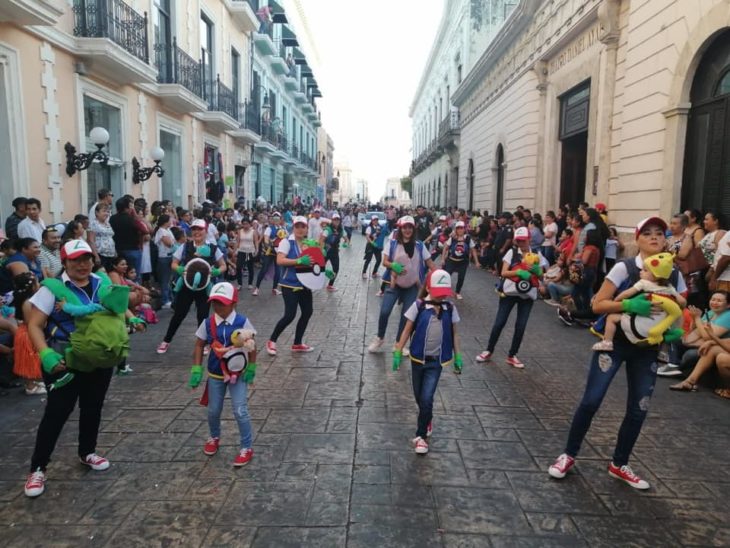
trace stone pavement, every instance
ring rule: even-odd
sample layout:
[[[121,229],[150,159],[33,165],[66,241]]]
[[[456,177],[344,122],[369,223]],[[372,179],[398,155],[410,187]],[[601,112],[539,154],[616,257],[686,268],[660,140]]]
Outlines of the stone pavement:
[[[34,501],[22,496],[22,486],[43,404],[40,399],[16,395],[0,399],[0,544],[7,546],[314,546],[323,547],[448,546],[718,546],[730,544],[730,469],[727,464],[730,435],[729,406],[705,390],[694,394],[669,393],[667,381],[659,378],[650,414],[632,460],[633,468],[653,483],[650,492],[638,492],[608,477],[605,471],[625,405],[625,381],[619,374],[593,426],[576,469],[562,483],[549,479],[545,468],[562,451],[571,414],[583,389],[592,338],[584,330],[563,328],[551,307],[536,303],[520,355],[528,367],[520,372],[503,364],[512,329],[504,331],[493,365],[476,364],[472,359],[485,345],[495,308],[494,278],[473,268],[468,272],[464,301],[457,304],[464,322],[459,326],[466,360],[463,376],[444,371],[437,396],[431,452],[426,457],[415,455],[408,443],[415,430],[416,408],[410,390],[409,364],[391,373],[390,353],[371,355],[364,349],[376,330],[380,301],[375,295],[376,283],[360,280],[362,239],[358,237],[354,248],[345,251],[338,293],[315,296],[315,313],[305,340],[317,348],[309,355],[290,355],[293,325],[280,340],[277,359],[261,354],[258,376],[249,400],[256,437],[253,463],[236,471],[231,466],[238,437],[230,408],[225,406],[221,452],[213,458],[204,457],[201,447],[207,436],[206,410],[197,403],[201,391],[186,388],[193,342],[194,321],[184,323],[167,356],[154,353],[171,313],[162,311],[160,324],[133,338],[132,375],[114,379],[106,402],[98,449],[112,460],[109,472],[88,472],[75,460],[76,415],[67,425],[48,471],[47,493]],[[260,348],[283,310],[281,298],[270,295],[268,282],[257,299],[244,292],[240,306],[258,328]],[[392,340],[396,323],[394,314],[389,331]]]

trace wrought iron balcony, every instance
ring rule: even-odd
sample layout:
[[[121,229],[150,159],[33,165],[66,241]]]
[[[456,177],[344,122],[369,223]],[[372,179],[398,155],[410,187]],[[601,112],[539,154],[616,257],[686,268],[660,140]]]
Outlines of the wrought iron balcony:
[[[453,144],[456,136],[460,134],[460,112],[457,110],[453,110],[439,123],[439,132],[438,141],[441,146],[449,146]]]
[[[220,81],[219,74],[215,81],[207,83],[204,98],[208,103],[208,110],[222,112],[234,119],[238,121],[238,104],[234,92]]]
[[[274,40],[274,46],[276,53],[271,57],[270,62],[272,68],[275,73],[281,75],[289,73],[289,68],[286,62],[287,51],[286,47],[281,39]]]
[[[74,35],[78,37],[91,38],[105,38],[109,39],[140,60],[149,64],[148,20],[146,11],[142,16],[121,0],[74,0]]]
[[[238,111],[239,115],[239,119],[242,129],[246,129],[254,132],[258,135],[261,135],[261,119],[260,110],[255,104],[248,101],[243,102],[245,103],[240,103]]]
[[[172,44],[156,44],[155,49],[156,63],[158,67],[158,82],[161,84],[177,84],[181,85],[199,97],[203,98],[203,73],[201,63],[194,59],[180,48],[177,44],[176,37],[174,37]]]

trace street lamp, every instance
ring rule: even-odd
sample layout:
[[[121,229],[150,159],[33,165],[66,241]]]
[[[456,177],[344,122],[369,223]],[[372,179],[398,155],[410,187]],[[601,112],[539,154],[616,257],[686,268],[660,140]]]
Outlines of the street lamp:
[[[76,154],[76,149],[69,141],[65,144],[64,148],[66,152],[66,172],[69,177],[73,176],[78,171],[82,171],[88,169],[92,163],[96,161],[105,167],[108,162],[108,155],[101,150],[107,145],[109,138],[109,134],[107,130],[101,127],[95,127],[89,132],[89,137],[98,150],[87,153]]]
[[[164,157],[165,153],[163,149],[159,147],[156,147],[150,150],[150,155],[155,164],[154,166],[145,168],[141,167],[135,156],[132,160],[133,172],[132,180],[134,184],[138,184],[143,181],[148,180],[154,172],[161,178],[164,174],[164,170],[160,164],[160,163]]]

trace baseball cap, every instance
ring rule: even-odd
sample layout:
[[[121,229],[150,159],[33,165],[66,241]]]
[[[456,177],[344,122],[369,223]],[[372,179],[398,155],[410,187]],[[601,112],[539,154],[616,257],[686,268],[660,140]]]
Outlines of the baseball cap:
[[[402,217],[399,221],[399,226],[404,226],[408,224],[415,226],[415,221],[413,217],[409,215]]]
[[[331,223],[331,219],[324,217],[320,217],[319,221],[321,225],[322,224],[329,224]]]
[[[524,240],[529,239],[529,232],[527,228],[525,227],[518,227],[514,232],[514,239],[517,240]]]
[[[660,227],[664,233],[667,229],[667,225],[665,221],[659,217],[653,216],[654,217],[649,217],[642,220],[637,224],[635,234],[635,238],[638,239],[638,237],[641,233],[644,228],[650,225],[655,225]]]
[[[463,228],[465,227],[465,223],[463,221],[460,221],[456,222],[454,227],[457,228]]]
[[[339,213],[335,212],[332,216],[332,219],[340,219],[341,217]]]
[[[433,297],[448,297],[453,295],[451,284],[451,275],[444,270],[438,269],[429,273],[426,279],[426,284],[429,294]]]
[[[217,301],[226,304],[232,304],[238,302],[238,293],[234,286],[228,282],[219,282],[212,287],[208,301]]]
[[[75,259],[86,254],[93,254],[91,247],[83,240],[70,240],[62,246],[60,253],[61,260],[70,259]]]
[[[281,214],[277,211],[276,211],[271,214],[272,218],[280,218],[281,216]]]
[[[600,202],[595,204],[595,209],[600,213],[602,213],[606,211],[607,207],[604,203]]]
[[[293,219],[293,225],[300,224],[308,225],[308,221],[306,217],[302,216],[295,216]]]
[[[371,221],[374,220],[379,220],[379,217],[376,215],[372,215],[371,217]]]
[[[205,220],[201,219],[195,219],[191,224],[191,229],[194,228],[200,228],[205,230],[207,227]]]
[[[446,221],[447,219],[448,218],[444,215],[442,215],[439,217],[439,221]]]

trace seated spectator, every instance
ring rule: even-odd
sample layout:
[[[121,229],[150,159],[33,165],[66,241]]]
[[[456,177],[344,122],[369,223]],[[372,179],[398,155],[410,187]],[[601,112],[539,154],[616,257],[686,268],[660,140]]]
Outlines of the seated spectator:
[[[4,294],[14,290],[12,279],[16,276],[25,272],[32,272],[37,277],[39,281],[43,279],[43,274],[38,258],[40,254],[40,245],[34,238],[20,238],[15,244],[17,251],[6,259],[0,267],[0,294]]]
[[[560,306],[563,298],[572,294],[573,286],[570,282],[567,269],[565,265],[565,258],[560,256],[555,264],[547,270],[544,277],[545,289],[550,298],[545,301],[549,306]]]
[[[130,310],[135,311],[139,305],[150,302],[150,297],[149,290],[133,281],[135,279],[130,277],[130,270],[132,270],[132,274],[136,274],[134,268],[130,268],[126,259],[120,256],[115,258],[112,262],[112,268],[106,272],[113,283],[119,285],[127,285],[130,287],[129,306]]]
[[[49,226],[43,232],[39,258],[40,263],[44,278],[54,278],[60,275],[63,268],[60,256],[60,249],[61,237],[57,229],[53,226]]]

